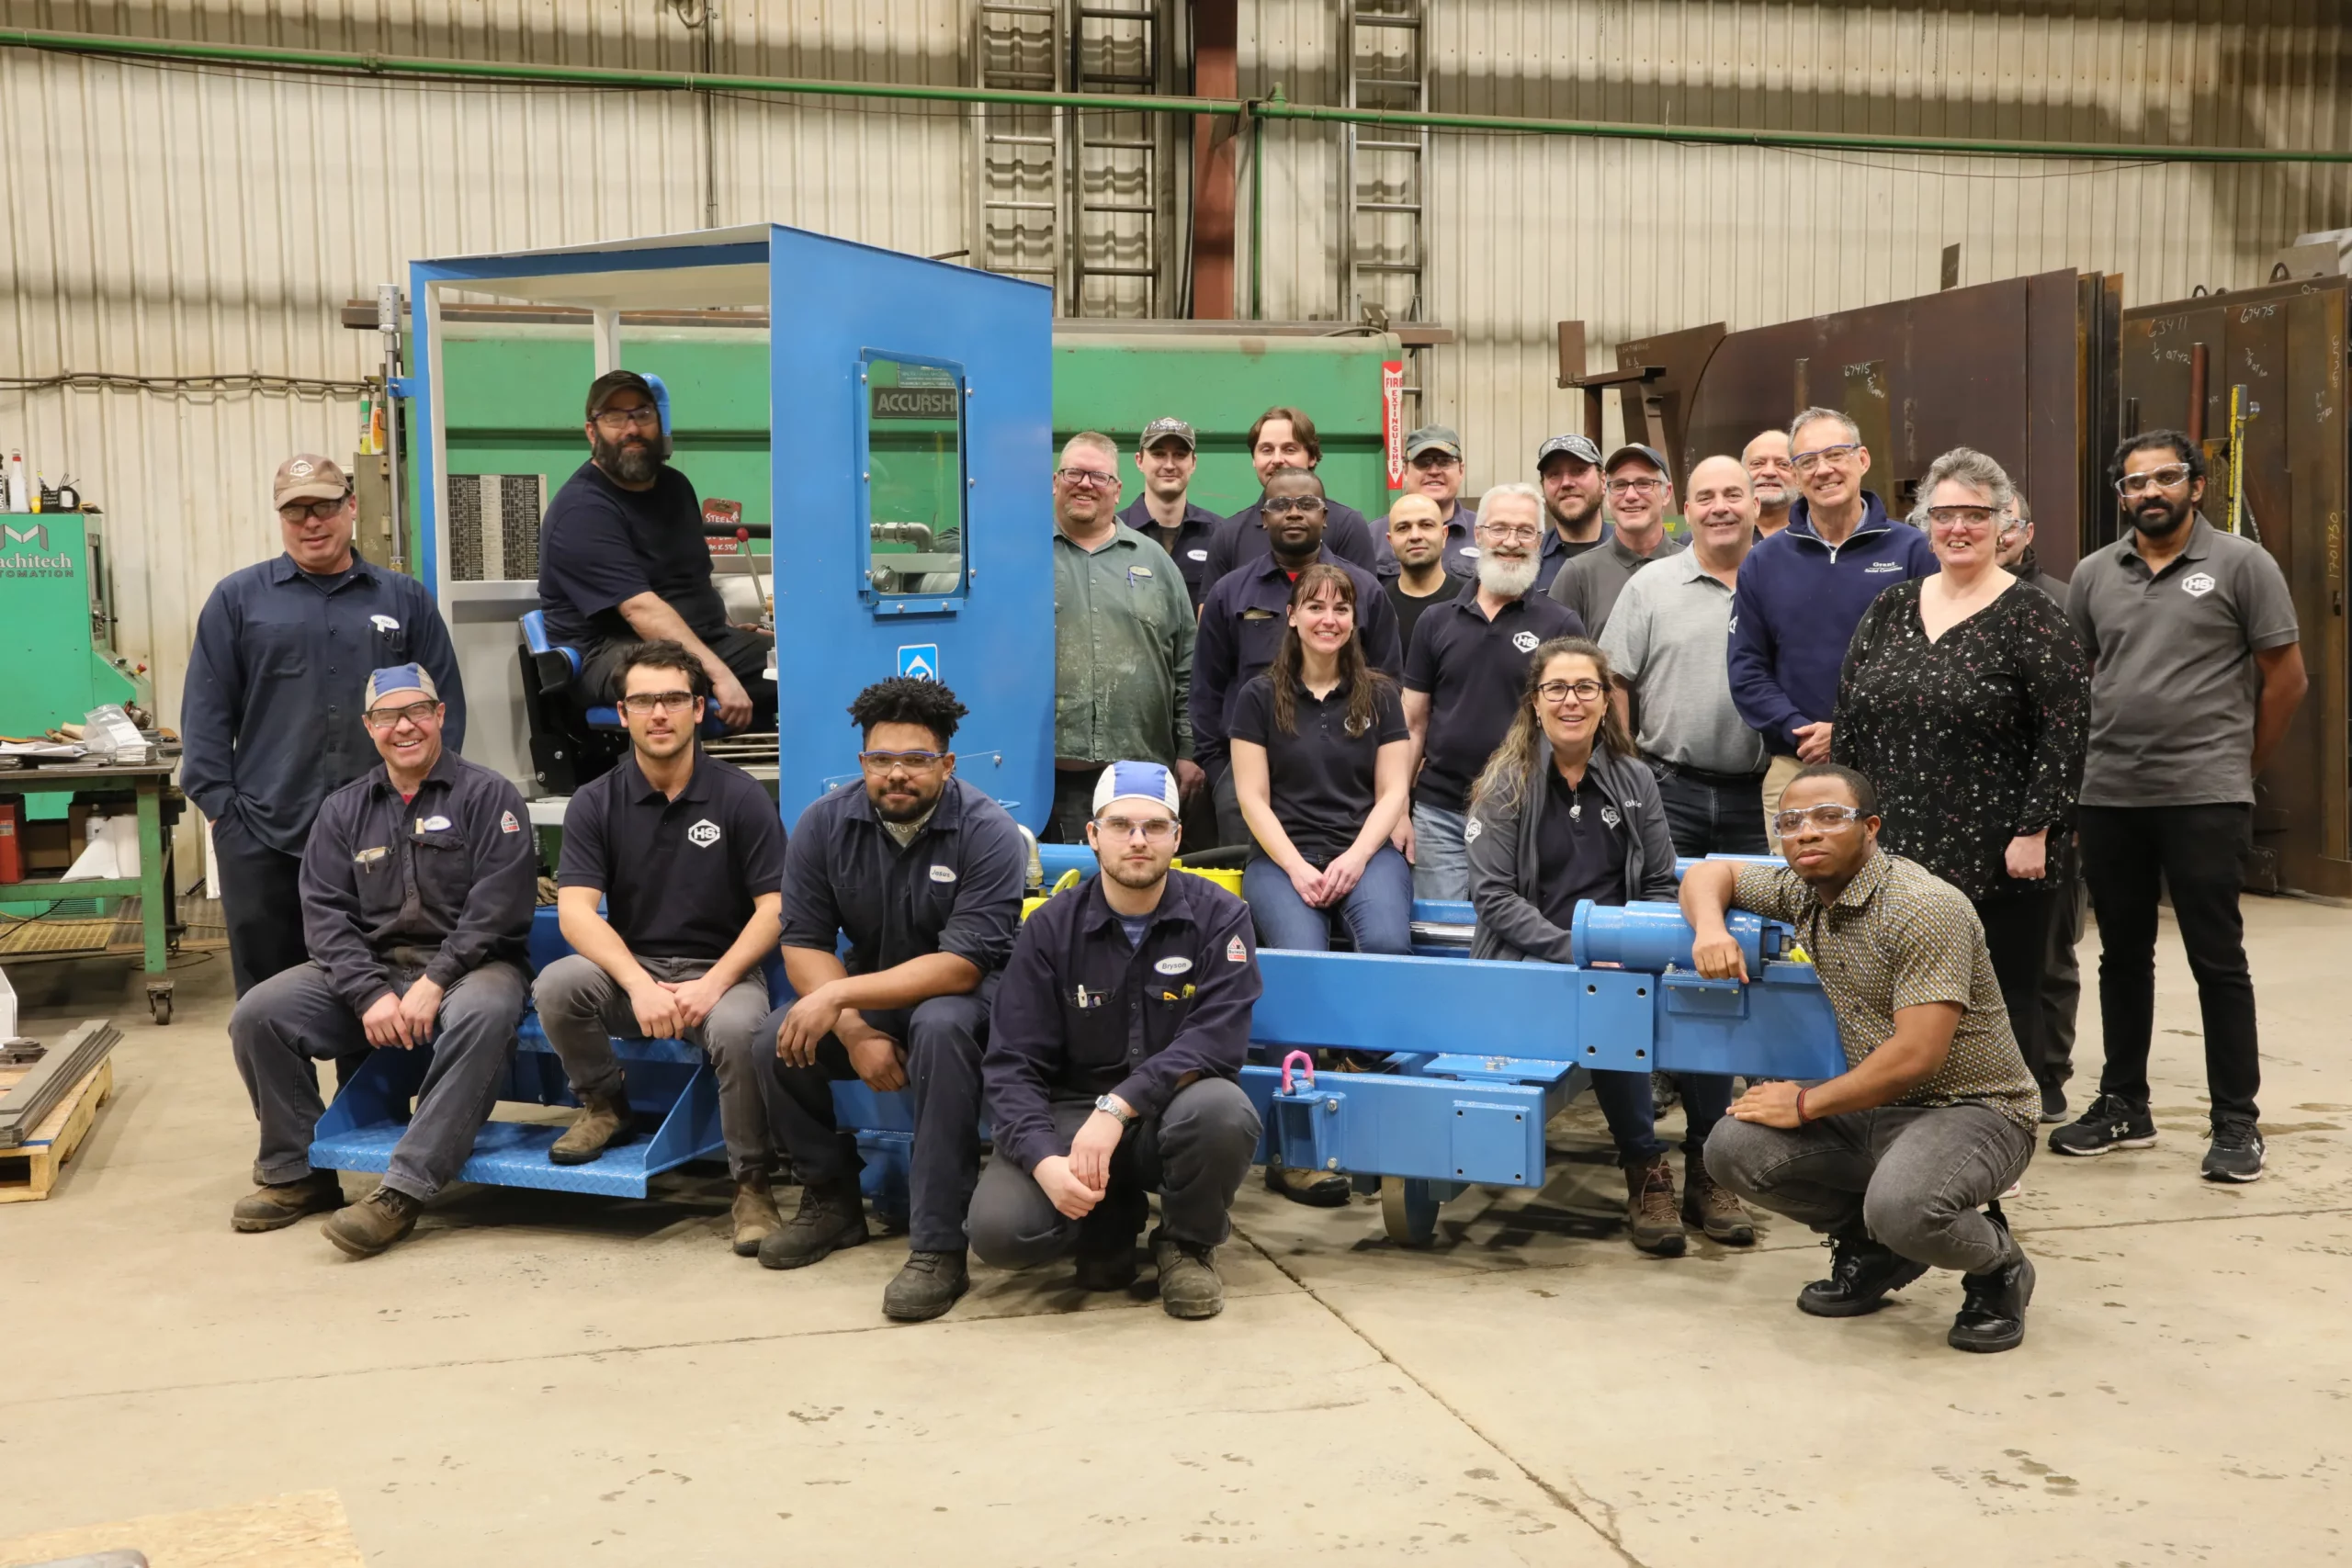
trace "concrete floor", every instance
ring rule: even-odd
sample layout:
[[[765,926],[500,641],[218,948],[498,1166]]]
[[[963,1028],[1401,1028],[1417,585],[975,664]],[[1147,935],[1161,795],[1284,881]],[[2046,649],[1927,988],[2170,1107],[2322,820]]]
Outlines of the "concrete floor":
[[[1148,1300],[1080,1298],[1066,1280],[987,1274],[952,1316],[929,1326],[888,1325],[876,1307],[904,1243],[888,1239],[787,1277],[726,1251],[721,1184],[688,1179],[649,1203],[462,1188],[435,1204],[411,1243],[364,1265],[341,1259],[309,1224],[266,1237],[232,1235],[227,1209],[246,1190],[252,1123],[225,1048],[226,963],[198,956],[180,972],[178,1022],[146,1024],[133,976],[103,963],[17,971],[30,1019],[124,1018],[120,1093],[51,1201],[0,1208],[7,1348],[0,1370],[0,1536],[333,1489],[372,1564],[764,1563],[869,1543],[957,1563],[1269,1562],[1310,1551],[1369,1562],[1690,1565],[2319,1562],[2344,1553],[2352,1431],[2352,1089],[2345,1067],[2352,912],[2256,899],[2247,908],[2267,1044],[2270,1178],[2245,1189],[2199,1181],[2203,1112],[2195,999],[2168,928],[2159,1002],[2158,1148],[2086,1163],[2040,1157],[2010,1211],[2041,1270],[2029,1341],[2018,1353],[1978,1359],[1943,1347],[1958,1283],[1932,1275],[1874,1317],[1839,1325],[1802,1317],[1791,1299],[1825,1259],[1806,1232],[1772,1224],[1756,1249],[1644,1260],[1620,1236],[1621,1190],[1589,1112],[1564,1118],[1543,1192],[1466,1195],[1447,1208],[1437,1249],[1405,1253],[1383,1240],[1376,1204],[1309,1212],[1245,1189],[1221,1319],[1178,1325]]]

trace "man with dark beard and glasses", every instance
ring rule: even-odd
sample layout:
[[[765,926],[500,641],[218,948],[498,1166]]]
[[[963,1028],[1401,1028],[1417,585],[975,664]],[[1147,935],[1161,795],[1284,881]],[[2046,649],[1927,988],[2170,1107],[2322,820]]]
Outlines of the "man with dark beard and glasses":
[[[595,378],[588,391],[584,432],[593,455],[554,494],[541,525],[539,599],[550,641],[580,649],[583,662],[577,688],[592,705],[613,701],[629,647],[643,641],[667,640],[685,648],[705,673],[718,715],[729,730],[773,727],[776,690],[765,674],[772,641],[729,623],[712,577],[699,498],[688,478],[667,463],[671,437],[650,383],[636,371],[614,370]]]
[[[2255,997],[2245,953],[2239,900],[2250,842],[2255,779],[2275,752],[2308,685],[2295,610],[2280,569],[2261,545],[2215,529],[2196,513],[2205,489],[2204,458],[2188,435],[2158,429],[2124,441],[2110,471],[2131,532],[2080,561],[2069,582],[2067,613],[2094,663],[2090,733],[2079,799],[2078,833],[2086,877],[2102,941],[2099,984],[2105,1060],[2098,1095],[2081,1118],[2051,1133],[2052,1152],[2083,1156],[2154,1144],[2149,1078],[2159,878],[2168,894],[2199,996],[2212,1139],[2202,1167],[2207,1179],[2248,1182],[2263,1175],[2265,1148],[2256,1122],[2260,1071]]]
[[[896,1321],[922,1321],[944,1314],[968,1286],[964,1224],[979,1168],[981,1062],[989,1004],[1016,935],[1027,855],[1019,828],[984,791],[957,778],[952,740],[967,709],[944,684],[899,676],[865,687],[847,709],[862,736],[861,780],[837,787],[805,809],[790,836],[783,880],[782,953],[797,1000],[770,1014],[760,1037],[775,1043],[778,1120],[803,1190],[797,1214],[759,1247],[763,1266],[795,1269],[867,1239],[856,1142],[836,1123],[831,1084],[855,1077],[876,1091],[913,1090],[909,1259],[884,1292],[884,1314]]]

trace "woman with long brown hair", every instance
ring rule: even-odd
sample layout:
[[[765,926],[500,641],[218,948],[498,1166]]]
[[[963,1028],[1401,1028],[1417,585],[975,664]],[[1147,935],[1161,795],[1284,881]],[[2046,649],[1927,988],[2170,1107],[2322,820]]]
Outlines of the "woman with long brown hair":
[[[1471,899],[1476,917],[1472,958],[1575,963],[1570,928],[1579,902],[1621,906],[1634,900],[1676,900],[1675,854],[1656,779],[1608,700],[1613,676],[1605,652],[1587,637],[1560,637],[1538,647],[1513,725],[1473,785],[1467,837]],[[1629,1238],[1639,1250],[1668,1256],[1683,1252],[1685,1221],[1722,1243],[1752,1243],[1753,1226],[1735,1197],[1707,1178],[1702,1156],[1707,1135],[1729,1107],[1729,1077],[1677,1073],[1685,1109],[1686,1190],[1679,1212],[1666,1146],[1657,1136],[1650,1074],[1596,1070],[1590,1077],[1626,1174]]]

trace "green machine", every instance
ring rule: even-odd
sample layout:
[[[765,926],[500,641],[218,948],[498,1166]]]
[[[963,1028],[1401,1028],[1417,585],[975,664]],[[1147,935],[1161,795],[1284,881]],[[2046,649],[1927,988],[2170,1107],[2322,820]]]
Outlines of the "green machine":
[[[78,723],[94,707],[113,703],[152,711],[152,688],[146,667],[115,652],[113,593],[101,513],[92,511],[0,514],[0,665],[9,675],[0,685],[0,736],[34,738],[63,722]]]

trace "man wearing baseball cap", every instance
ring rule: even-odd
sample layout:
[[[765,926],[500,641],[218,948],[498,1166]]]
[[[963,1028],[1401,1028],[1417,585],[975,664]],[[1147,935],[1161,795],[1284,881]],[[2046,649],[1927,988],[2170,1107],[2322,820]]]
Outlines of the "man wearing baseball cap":
[[[1416,428],[1407,435],[1403,450],[1407,466],[1403,482],[1403,493],[1422,495],[1437,504],[1445,531],[1442,564],[1448,576],[1465,580],[1475,576],[1479,549],[1472,536],[1475,517],[1459,503],[1466,471],[1461,439],[1453,428],[1435,424]],[[1388,542],[1388,520],[1385,515],[1372,523],[1378,561],[1375,570],[1385,576],[1396,570],[1394,555]]]
[[[458,1174],[494,1101],[527,995],[526,948],[536,901],[537,852],[524,802],[513,783],[445,746],[446,710],[432,673],[410,663],[374,671],[364,690],[364,722],[381,762],[322,803],[300,861],[300,904],[312,957],[262,982],[239,999],[228,1026],[233,1052],[261,1126],[255,1191],[234,1205],[232,1226],[243,1233],[282,1229],[312,1212],[338,1210],[322,1229],[336,1248],[357,1258],[375,1256],[410,1234],[421,1207]],[[371,1049],[398,1053],[390,1094],[416,1101],[380,1183],[363,1201],[345,1209],[337,1173],[311,1168],[307,1153],[322,1112],[315,1061],[363,1056]]]
[[[348,477],[330,457],[300,453],[280,465],[272,485],[282,550],[276,558],[234,572],[216,585],[198,615],[181,699],[181,787],[212,826],[213,867],[223,907],[234,987],[239,995],[307,958],[298,885],[303,848],[322,802],[377,761],[361,717],[369,671],[401,664],[422,665],[447,703],[444,741],[455,752],[465,737],[466,706],[451,639],[430,592],[415,580],[357,556],[353,544],[356,510]]]
[[[1547,592],[1562,568],[1571,559],[1596,548],[1607,538],[1600,453],[1596,442],[1583,434],[1570,433],[1550,436],[1539,447],[1536,458],[1547,520],[1536,582],[1536,592]]]
[[[1124,1291],[1136,1276],[1136,1241],[1156,1189],[1162,1220],[1151,1239],[1162,1308],[1176,1318],[1212,1317],[1224,1303],[1214,1252],[1229,1235],[1228,1210],[1255,1154],[1261,1123],[1238,1079],[1261,981],[1247,904],[1201,877],[1170,873],[1181,838],[1177,781],[1158,762],[1118,761],[1102,771],[1087,834],[1101,872],[1047,901],[1022,928],[994,1003],[983,1072],[996,1155],[981,1177],[968,1216],[970,1247],[984,1263],[1018,1270],[1076,1252],[1080,1290]]]
[[[1653,447],[1632,443],[1615,449],[1601,466],[1612,535],[1604,547],[1586,551],[1560,569],[1548,591],[1555,601],[1576,611],[1595,640],[1601,637],[1611,609],[1633,573],[1654,559],[1672,555],[1687,547],[1684,540],[1668,536],[1668,518],[1675,492],[1668,460]]]
[[[577,687],[587,703],[610,703],[617,694],[627,651],[640,642],[669,640],[685,648],[704,671],[718,715],[729,730],[773,727],[776,688],[765,675],[773,639],[730,624],[713,581],[699,499],[690,479],[668,462],[672,446],[669,412],[646,376],[618,368],[597,378],[589,388],[583,430],[592,454],[550,500],[541,527],[539,599],[550,641],[579,649],[583,660]]]
[[[1140,434],[1136,460],[1145,485],[1136,501],[1115,514],[1117,520],[1159,545],[1179,566],[1196,615],[1211,584],[1206,575],[1211,544],[1226,519],[1189,501],[1188,489],[1197,467],[1197,439],[1193,425],[1176,417],[1160,417],[1150,422]]]

